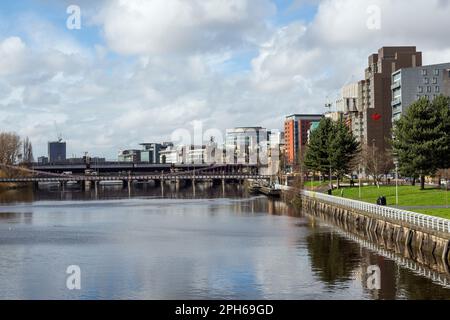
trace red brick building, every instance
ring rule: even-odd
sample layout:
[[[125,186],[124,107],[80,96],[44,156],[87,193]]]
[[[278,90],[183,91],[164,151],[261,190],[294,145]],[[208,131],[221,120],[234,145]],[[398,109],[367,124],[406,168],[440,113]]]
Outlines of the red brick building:
[[[285,153],[287,165],[293,165],[298,164],[298,157],[303,153],[308,142],[308,132],[313,122],[319,122],[323,117],[323,115],[308,115],[294,114],[286,117],[284,128],[285,140]]]

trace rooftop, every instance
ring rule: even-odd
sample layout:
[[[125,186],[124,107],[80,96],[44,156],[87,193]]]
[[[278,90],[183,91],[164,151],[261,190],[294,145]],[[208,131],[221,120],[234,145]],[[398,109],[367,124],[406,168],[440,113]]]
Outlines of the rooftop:
[[[285,117],[287,118],[285,119],[293,119],[291,118],[300,119],[304,119],[308,120],[311,119],[316,120],[314,119],[319,119],[323,118],[323,114],[293,114]]]

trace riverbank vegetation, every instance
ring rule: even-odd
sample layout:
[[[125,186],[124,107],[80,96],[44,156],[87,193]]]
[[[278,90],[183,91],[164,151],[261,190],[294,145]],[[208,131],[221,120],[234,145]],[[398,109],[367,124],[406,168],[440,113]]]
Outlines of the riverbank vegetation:
[[[0,132],[0,177],[5,178],[11,178],[23,173],[16,167],[28,167],[33,161],[33,147],[27,136],[23,141],[17,134],[9,132]],[[18,187],[15,184],[4,184],[0,187],[5,188]]]

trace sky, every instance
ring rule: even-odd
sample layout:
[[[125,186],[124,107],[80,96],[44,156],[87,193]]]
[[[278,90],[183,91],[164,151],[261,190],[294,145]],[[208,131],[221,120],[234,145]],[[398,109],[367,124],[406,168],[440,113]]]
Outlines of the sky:
[[[383,46],[398,45],[413,45],[423,52],[425,64],[450,62],[450,45],[448,33],[450,29],[450,0],[140,0],[23,0],[0,2],[0,131],[13,131],[32,140],[35,157],[47,154],[47,141],[56,139],[60,133],[67,142],[68,155],[81,156],[85,152],[115,160],[120,149],[138,148],[139,143],[171,141],[178,132],[191,132],[200,126],[206,141],[209,134],[238,126],[261,126],[271,129],[282,129],[285,116],[295,113],[323,113],[325,103],[336,100],[342,86],[362,79],[368,56]],[[75,4],[80,10],[80,28],[73,28],[73,11],[66,9]]]

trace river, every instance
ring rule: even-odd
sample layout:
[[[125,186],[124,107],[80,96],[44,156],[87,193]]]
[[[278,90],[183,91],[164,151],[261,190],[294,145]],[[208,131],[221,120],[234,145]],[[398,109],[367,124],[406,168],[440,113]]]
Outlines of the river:
[[[299,213],[283,202],[247,195],[239,186],[227,185],[225,195],[220,187],[197,187],[195,192],[189,187],[177,192],[167,187],[163,198],[159,188],[137,187],[129,192],[119,187],[102,188],[96,193],[92,191],[45,189],[37,191],[25,189],[0,192],[0,299],[450,299],[450,286],[405,267],[373,250],[361,245],[338,228],[322,222],[306,213]],[[66,285],[68,266],[79,266],[81,290],[69,290]],[[374,283],[369,281],[371,265],[380,271]]]

